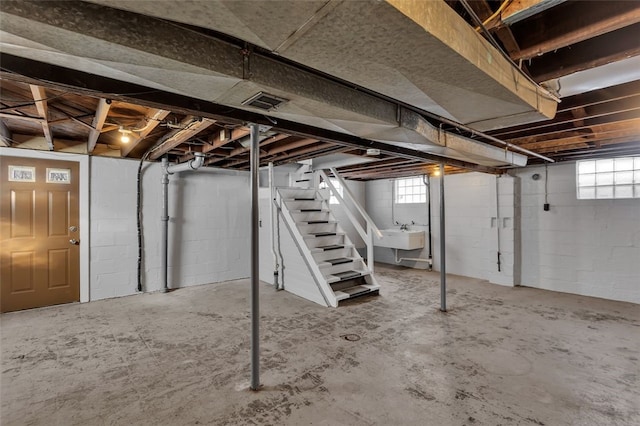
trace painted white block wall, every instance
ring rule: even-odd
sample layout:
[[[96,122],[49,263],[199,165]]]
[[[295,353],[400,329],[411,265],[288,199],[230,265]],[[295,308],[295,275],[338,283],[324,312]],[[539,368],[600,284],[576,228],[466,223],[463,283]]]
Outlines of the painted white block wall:
[[[548,198],[551,208],[548,212],[543,211],[545,179],[534,181],[531,177],[535,172],[544,177],[544,167],[529,167],[516,171],[514,176],[504,176],[499,179],[502,271],[497,272],[497,233],[495,227],[495,177],[476,173],[453,175],[445,177],[447,272],[484,279],[503,285],[521,285],[557,291],[636,303],[640,303],[640,200],[578,200],[576,196],[575,163],[549,165]],[[391,210],[391,180],[369,181],[366,186],[367,211],[381,228],[392,227]],[[439,242],[439,179],[432,178],[432,215],[434,270],[440,269]],[[425,204],[396,205],[394,218],[403,224],[426,219]],[[376,261],[394,263],[392,249],[376,248]],[[426,249],[400,253],[412,257],[426,257],[429,253]],[[423,267],[423,265],[404,262],[404,266]],[[420,225],[413,229],[427,229]]]
[[[548,166],[548,199],[551,209],[544,212],[544,167],[529,167],[516,173],[521,178],[522,258],[522,285],[557,291],[631,302],[640,303],[640,199],[598,200],[578,200],[576,194],[575,162]],[[543,178],[535,181],[531,178],[536,172]]]
[[[501,273],[497,270],[497,257],[496,182],[494,176],[476,173],[445,176],[446,239],[447,273],[481,278],[505,285],[513,285],[514,278],[513,273],[514,262],[513,233],[514,183],[511,177],[500,178],[499,182],[501,218],[509,218],[501,222],[501,248],[503,265]],[[398,257],[428,258],[428,219],[426,203],[406,204],[395,204],[392,219],[392,190],[393,180],[379,180],[366,183],[366,200],[367,210],[376,224],[382,229],[398,228],[394,221],[404,224],[409,224],[410,229],[425,231],[425,246],[422,250],[400,251]],[[432,244],[433,266],[434,270],[440,270],[440,179],[432,176],[431,183]],[[385,263],[395,263],[393,249],[376,247],[375,252],[375,260]],[[418,268],[427,268],[428,264],[424,262],[403,261],[402,265]]]
[[[248,175],[209,169],[193,173],[186,172],[170,176],[169,193],[169,286],[173,288],[217,282],[247,277],[249,273],[250,217]],[[91,171],[91,243],[90,268],[91,300],[128,295],[136,292],[137,276],[136,187],[138,161],[93,157]],[[143,281],[146,291],[160,290],[161,166],[155,163],[145,164],[143,176],[143,223],[145,247],[143,269]]]

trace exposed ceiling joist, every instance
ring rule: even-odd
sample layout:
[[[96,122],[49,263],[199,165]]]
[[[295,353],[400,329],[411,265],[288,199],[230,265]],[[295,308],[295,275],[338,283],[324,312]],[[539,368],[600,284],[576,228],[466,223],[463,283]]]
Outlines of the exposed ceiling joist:
[[[126,145],[121,148],[121,156],[125,157],[129,155],[136,146],[142,141],[169,115],[170,111],[156,108],[151,108],[145,117],[142,130],[134,133],[137,135]]]
[[[44,119],[39,117],[35,117],[24,115],[10,113],[0,112],[0,118],[14,119],[19,120],[32,122],[40,124],[44,121]]]
[[[261,149],[268,145],[270,145],[279,141],[291,137],[287,134],[278,134],[265,139],[260,142],[260,147]],[[230,158],[250,151],[250,146],[244,147],[246,146],[241,146],[236,148],[229,152],[226,158]]]
[[[267,151],[267,155],[273,155],[288,151],[299,148],[305,146],[319,143],[318,139],[306,138],[294,142],[277,147],[275,147]]]
[[[92,129],[89,134],[87,145],[87,150],[89,153],[93,152],[98,139],[100,135],[109,111],[111,103],[111,101],[104,99],[100,99],[92,123]]]
[[[528,36],[522,37],[527,43],[522,42],[520,46],[520,52],[513,57],[514,60],[533,58],[583,41],[640,22],[640,5],[635,1],[594,1],[587,7],[581,2],[566,2],[542,14],[537,15],[527,22],[527,26],[520,29],[515,26],[511,29],[517,34],[521,31],[526,31]]]
[[[585,108],[579,108],[563,112],[559,114],[552,120],[524,129],[516,129],[508,131],[498,132],[498,137],[510,140],[516,138],[527,136],[541,136],[567,130],[573,130],[595,124],[603,124],[612,121],[621,121],[630,118],[640,117],[640,94],[638,96],[610,102],[593,105]]]
[[[221,129],[209,143],[209,145],[205,145],[202,152],[206,153],[213,150],[221,147],[238,140],[250,134],[250,130],[244,126],[242,128],[228,129]]]
[[[35,104],[38,113],[42,119],[41,124],[43,132],[49,148],[52,152],[54,149],[53,137],[48,121],[48,109],[46,92],[43,87],[31,84],[30,87]]]
[[[177,146],[186,141],[215,123],[215,120],[214,120],[192,116],[188,116],[179,123],[180,128],[172,131],[163,136],[158,142],[158,145],[156,149],[152,151],[149,158],[153,160],[157,159]]]
[[[573,130],[564,132],[550,136],[538,136],[515,139],[514,142],[529,149],[543,150],[549,148],[556,149],[565,148],[569,144],[590,142],[601,143],[603,140],[624,137],[637,137],[640,126],[640,119],[632,119],[624,121],[593,126],[584,130]]]
[[[640,55],[640,23],[595,37],[559,50],[533,59],[528,66],[529,71],[534,79],[541,82],[624,59],[634,56]]]
[[[508,3],[500,15],[500,21],[507,25],[511,25],[544,11],[565,1],[566,0],[514,0]]]
[[[494,29],[495,35],[502,43],[507,53],[511,57],[519,53],[519,46],[508,26],[501,26]],[[477,0],[469,3],[469,4],[476,14],[483,22],[492,17],[493,12],[487,1],[488,0]]]

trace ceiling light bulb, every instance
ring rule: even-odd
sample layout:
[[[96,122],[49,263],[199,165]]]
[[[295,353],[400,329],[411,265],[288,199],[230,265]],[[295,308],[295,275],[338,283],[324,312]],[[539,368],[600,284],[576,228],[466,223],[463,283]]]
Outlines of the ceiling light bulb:
[[[439,169],[436,169],[433,173],[434,176],[440,176],[440,172]]]
[[[125,133],[123,133],[120,139],[122,143],[126,143],[125,144],[130,142],[130,137]]]

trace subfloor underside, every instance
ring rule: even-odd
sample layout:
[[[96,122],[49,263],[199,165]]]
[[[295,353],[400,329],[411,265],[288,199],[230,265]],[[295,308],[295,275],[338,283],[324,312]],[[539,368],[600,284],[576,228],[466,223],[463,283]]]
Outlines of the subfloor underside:
[[[474,279],[449,277],[449,313],[439,313],[439,281],[436,273],[380,265],[377,269],[382,295],[360,298],[334,309],[326,309],[266,285],[261,287],[261,327],[262,391],[249,392],[249,283],[245,280],[188,288],[166,294],[152,294],[6,314],[2,316],[1,424],[6,425],[90,425],[113,424],[158,425],[254,425],[623,425],[640,424],[640,309],[635,305],[525,288],[504,288]]]

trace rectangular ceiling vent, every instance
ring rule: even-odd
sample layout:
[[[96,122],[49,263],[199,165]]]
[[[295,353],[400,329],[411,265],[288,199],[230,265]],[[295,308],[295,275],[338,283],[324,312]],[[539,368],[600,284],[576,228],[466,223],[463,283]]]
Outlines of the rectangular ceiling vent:
[[[242,105],[246,105],[265,110],[270,110],[276,108],[283,103],[289,100],[282,98],[269,94],[262,92],[258,92],[257,94],[242,102]]]

